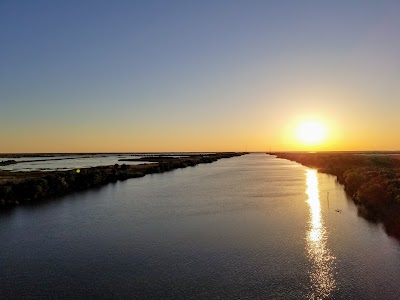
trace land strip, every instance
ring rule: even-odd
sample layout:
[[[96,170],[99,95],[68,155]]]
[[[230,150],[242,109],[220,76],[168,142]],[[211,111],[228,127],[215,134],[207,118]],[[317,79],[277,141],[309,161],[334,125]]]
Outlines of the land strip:
[[[66,194],[104,185],[109,183],[132,178],[142,177],[148,174],[160,173],[205,163],[211,163],[220,159],[233,157],[242,155],[246,153],[218,153],[203,155],[196,154],[185,157],[174,158],[161,156],[157,158],[156,156],[152,157],[153,163],[135,165],[117,164],[110,166],[103,166],[65,171],[41,172],[42,171],[23,172],[18,172],[0,171],[0,209],[12,207],[17,205],[37,203],[43,200],[52,198],[53,199]]]
[[[355,203],[358,208],[359,215],[370,221],[383,223],[386,232],[390,235],[400,239],[400,161],[398,153],[371,153],[327,152],[315,153],[293,152],[282,152],[280,153],[266,153],[284,159],[294,161],[308,167],[318,169],[318,171],[336,176],[339,183],[343,185],[345,190]]]

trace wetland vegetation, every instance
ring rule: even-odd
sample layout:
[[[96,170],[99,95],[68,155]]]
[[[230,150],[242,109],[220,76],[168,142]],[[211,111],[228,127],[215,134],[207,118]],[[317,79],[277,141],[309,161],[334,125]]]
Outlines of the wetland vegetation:
[[[282,153],[267,153],[278,157],[297,162],[305,166],[318,169],[318,171],[336,176],[338,182],[342,184],[347,193],[357,205],[359,214],[366,219],[372,222],[382,222],[388,234],[400,240],[400,153],[394,152],[378,152],[374,153],[362,152],[323,152],[317,153],[295,152],[286,152]]]
[[[179,168],[183,168],[200,164],[211,163],[220,159],[243,155],[245,153],[215,153],[211,154],[192,154],[184,157],[158,156],[144,157],[141,161],[150,161],[153,163],[145,163],[137,165],[117,164],[112,165],[62,171],[42,172],[43,171],[19,172],[0,171],[0,207],[11,207],[20,204],[36,203],[46,199],[53,198],[73,192],[84,190],[120,180],[125,180],[129,178],[142,177],[148,174],[167,172]]]

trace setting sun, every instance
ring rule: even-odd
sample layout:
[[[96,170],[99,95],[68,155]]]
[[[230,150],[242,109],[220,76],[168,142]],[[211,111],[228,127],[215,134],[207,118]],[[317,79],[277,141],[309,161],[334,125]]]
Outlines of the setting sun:
[[[297,131],[297,137],[300,142],[306,145],[316,145],[320,144],[325,140],[326,136],[326,128],[324,124],[318,121],[305,121],[298,126]]]

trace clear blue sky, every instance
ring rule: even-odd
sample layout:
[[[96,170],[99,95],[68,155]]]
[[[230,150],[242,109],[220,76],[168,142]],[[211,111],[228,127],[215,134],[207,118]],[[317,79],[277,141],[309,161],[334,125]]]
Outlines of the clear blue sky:
[[[297,148],[288,137],[296,122],[309,117],[320,119],[331,127],[332,137],[328,149],[400,149],[400,141],[394,128],[399,128],[400,97],[400,1],[110,1],[4,1],[0,3],[0,152],[103,151],[148,151],[263,150],[271,146],[278,150]]]

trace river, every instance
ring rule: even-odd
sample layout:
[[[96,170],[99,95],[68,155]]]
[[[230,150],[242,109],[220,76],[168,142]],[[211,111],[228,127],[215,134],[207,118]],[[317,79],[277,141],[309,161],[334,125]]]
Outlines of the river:
[[[35,299],[53,298],[62,299],[80,298],[189,299],[211,298],[218,299],[400,299],[400,243],[386,235],[383,229],[358,217],[356,208],[332,176],[319,173],[295,163],[263,154],[251,154],[207,164],[110,184],[99,189],[74,194],[37,206],[22,207],[0,214],[0,294],[2,298]]]

